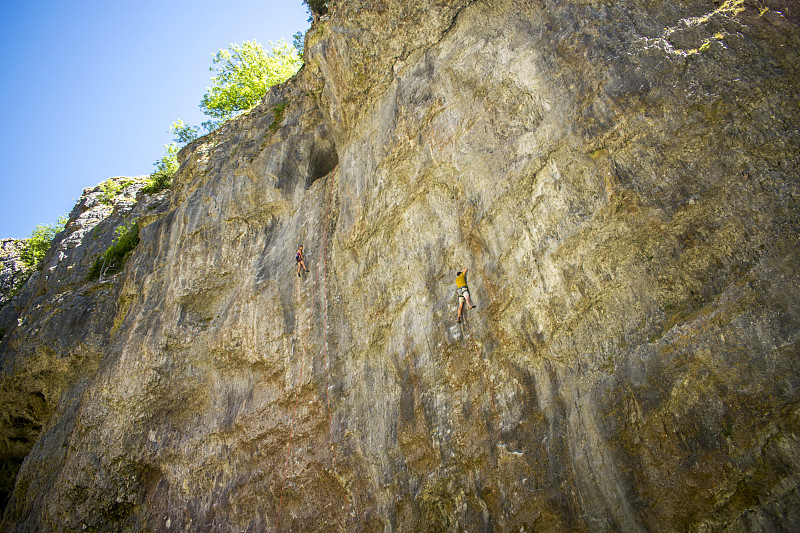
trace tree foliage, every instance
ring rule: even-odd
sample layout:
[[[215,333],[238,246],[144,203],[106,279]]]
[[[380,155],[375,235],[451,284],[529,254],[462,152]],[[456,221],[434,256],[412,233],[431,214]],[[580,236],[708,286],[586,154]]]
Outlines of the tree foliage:
[[[122,193],[125,188],[135,181],[132,179],[121,179],[109,178],[100,185],[101,189],[100,202],[109,205],[113,205],[115,198]]]
[[[324,15],[328,13],[328,0],[302,0],[308,7],[311,12],[320,16]]]
[[[89,279],[95,279],[121,271],[130,252],[139,243],[139,233],[138,218],[134,218],[127,223],[122,224],[115,229],[115,234],[112,246],[97,259],[89,273]]]
[[[293,35],[293,46],[297,52],[299,57],[300,57],[301,61],[303,60],[305,35],[305,32],[299,31]]]
[[[165,145],[165,155],[155,163],[155,168],[147,184],[143,189],[143,193],[155,193],[170,187],[175,173],[178,169],[177,154],[181,147],[197,139],[201,131],[210,132],[216,129],[225,121],[247,111],[257,104],[271,87],[288,79],[302,66],[302,37],[300,33],[294,35],[294,46],[282,40],[275,43],[270,42],[272,49],[268,52],[256,41],[246,41],[241,44],[230,44],[227,50],[220,50],[214,55],[210,69],[215,74],[211,79],[212,85],[201,99],[200,107],[210,119],[202,123],[200,127],[187,124],[179,119],[169,127],[175,143]]]
[[[303,63],[295,47],[282,40],[272,44],[272,50],[268,52],[256,41],[244,41],[241,45],[232,44],[225,50],[219,50],[214,56],[210,70],[216,74],[211,79],[213,84],[202,98],[200,106],[204,113],[213,119],[230,119],[250,109],[259,102],[271,87],[288,79],[295,74]]]
[[[41,267],[43,258],[49,249],[56,234],[63,230],[68,219],[66,215],[59,218],[57,224],[40,224],[36,226],[29,237],[25,246],[20,253],[20,257],[27,267],[37,269]]]
[[[200,127],[191,125],[184,123],[180,118],[178,121],[173,123],[170,127],[170,131],[173,135],[173,140],[180,145],[185,145],[197,139],[200,132]]]
[[[147,184],[142,189],[142,193],[149,194],[159,192],[170,187],[174,176],[178,168],[177,154],[180,147],[176,142],[165,145],[165,155],[153,165],[157,168],[150,175]]]

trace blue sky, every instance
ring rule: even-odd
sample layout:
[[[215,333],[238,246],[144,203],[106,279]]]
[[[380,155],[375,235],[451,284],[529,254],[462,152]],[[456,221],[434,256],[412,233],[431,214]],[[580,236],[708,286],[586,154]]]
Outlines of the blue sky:
[[[291,44],[293,34],[308,29],[308,12],[300,0],[229,0],[225,2],[200,0],[140,0],[135,2],[30,0],[21,1],[0,0],[0,45],[5,55],[0,86],[0,101],[4,104],[0,143],[0,238],[26,238],[37,224],[55,223],[59,216],[69,212],[85,187],[97,185],[108,177],[148,175],[170,141],[169,125],[178,119],[197,125],[206,119],[197,106],[210,83],[212,54],[230,44],[256,39],[267,49],[270,41],[284,39]]]

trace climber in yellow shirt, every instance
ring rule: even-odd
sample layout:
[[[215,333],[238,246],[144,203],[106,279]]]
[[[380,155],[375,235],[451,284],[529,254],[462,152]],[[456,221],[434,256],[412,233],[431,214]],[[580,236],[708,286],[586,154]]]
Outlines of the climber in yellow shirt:
[[[465,300],[470,309],[477,307],[471,303],[469,290],[467,284],[466,278],[467,266],[462,270],[457,272],[456,282],[457,288],[456,294],[458,295],[459,304],[457,322],[461,323],[462,317],[462,311]]]

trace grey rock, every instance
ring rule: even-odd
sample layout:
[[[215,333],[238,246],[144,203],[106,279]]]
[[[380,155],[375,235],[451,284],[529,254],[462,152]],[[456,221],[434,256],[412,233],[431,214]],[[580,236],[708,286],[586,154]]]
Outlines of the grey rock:
[[[797,253],[800,108],[798,2],[593,3],[529,1],[386,2],[338,1],[307,35],[304,69],[250,112],[184,148],[172,192],[149,210],[146,198],[116,217],[140,214],[140,241],[122,273],[103,283],[87,283],[80,274],[100,251],[87,235],[52,252],[15,329],[2,342],[5,392],[17,378],[17,402],[5,408],[3,434],[10,443],[14,421],[35,410],[19,398],[36,388],[17,376],[42,376],[40,428],[28,427],[29,445],[1,525],[7,531],[782,531],[798,529],[800,453],[798,351],[800,272]],[[475,308],[456,324],[455,271],[466,266]],[[298,278],[293,256],[302,242],[311,272]]]
[[[8,239],[2,239],[0,242],[0,309],[12,299],[18,290],[21,284],[25,282],[31,273],[31,269],[27,267],[20,257],[25,245],[26,240]]]

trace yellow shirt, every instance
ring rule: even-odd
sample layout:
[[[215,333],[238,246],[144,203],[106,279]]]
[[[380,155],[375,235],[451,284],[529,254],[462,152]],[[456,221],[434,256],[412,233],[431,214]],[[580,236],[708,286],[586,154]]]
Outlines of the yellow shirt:
[[[462,272],[462,273],[458,275],[456,279],[456,283],[457,287],[465,287],[467,286],[466,277],[466,272]]]

